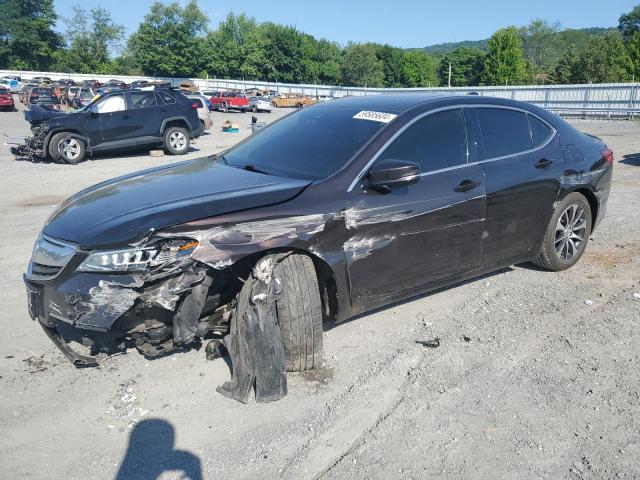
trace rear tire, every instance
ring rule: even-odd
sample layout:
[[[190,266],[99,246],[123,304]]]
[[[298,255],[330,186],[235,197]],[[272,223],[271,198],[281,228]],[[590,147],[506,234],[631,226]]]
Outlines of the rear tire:
[[[537,266],[550,271],[563,271],[576,264],[585,251],[592,227],[592,218],[591,209],[588,201],[582,194],[575,192],[570,194],[556,207],[547,227],[539,255],[533,262]]]
[[[189,133],[184,127],[170,127],[165,130],[163,137],[164,147],[167,152],[173,155],[182,155],[188,152],[190,144],[190,138]]]

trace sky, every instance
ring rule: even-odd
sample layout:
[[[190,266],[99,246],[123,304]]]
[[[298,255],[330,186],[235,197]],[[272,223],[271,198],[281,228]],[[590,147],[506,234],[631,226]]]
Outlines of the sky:
[[[617,26],[620,14],[630,11],[639,0],[489,0],[485,1],[459,0],[406,0],[402,1],[362,0],[269,0],[199,0],[200,7],[208,15],[212,29],[230,12],[245,13],[261,21],[270,21],[293,26],[318,38],[326,38],[344,45],[349,41],[386,43],[403,48],[421,47],[439,43],[486,39],[499,28],[510,25],[523,26],[536,17],[553,22],[558,21],[564,28],[605,27]],[[54,5],[60,17],[71,17],[74,6],[81,4],[86,10],[98,5],[110,11],[115,22],[126,27],[127,35],[135,31],[154,0],[54,0]],[[187,0],[177,0],[183,5]]]

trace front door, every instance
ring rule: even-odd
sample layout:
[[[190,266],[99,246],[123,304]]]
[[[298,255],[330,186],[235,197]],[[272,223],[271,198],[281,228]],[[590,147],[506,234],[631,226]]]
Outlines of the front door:
[[[129,146],[133,143],[129,140],[132,136],[130,129],[131,121],[131,113],[128,109],[124,94],[106,96],[104,99],[96,103],[95,107],[99,115],[101,126],[102,147],[107,148],[117,148]]]
[[[442,281],[457,274],[477,268],[480,263],[485,194],[482,168],[476,163],[470,164],[464,109],[456,108],[428,114],[411,124],[379,155],[378,160],[406,160],[419,163],[422,173],[417,183],[394,187],[386,194],[366,189],[366,179],[352,191],[345,217],[347,234],[344,246],[352,294],[356,302],[370,306],[382,303],[399,293]]]

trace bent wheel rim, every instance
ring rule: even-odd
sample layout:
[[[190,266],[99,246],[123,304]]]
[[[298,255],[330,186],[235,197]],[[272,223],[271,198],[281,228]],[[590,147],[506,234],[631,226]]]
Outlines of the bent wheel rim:
[[[178,150],[183,150],[186,146],[187,139],[185,135],[181,132],[173,132],[169,138],[169,143],[172,148]]]
[[[81,147],[79,141],[73,138],[67,138],[60,142],[59,147],[61,152],[63,152],[66,157],[71,160],[76,160],[80,155],[81,151]]]
[[[561,261],[568,262],[575,258],[582,250],[585,244],[587,233],[587,218],[586,213],[583,207],[576,204],[568,206],[559,217],[556,227],[554,239],[554,247],[556,254]]]

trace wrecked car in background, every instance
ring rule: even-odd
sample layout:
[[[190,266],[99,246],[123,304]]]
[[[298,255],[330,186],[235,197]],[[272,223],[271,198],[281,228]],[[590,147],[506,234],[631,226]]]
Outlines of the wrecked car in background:
[[[55,115],[50,109],[33,109],[25,112],[25,119],[30,122],[34,136],[26,139],[24,144],[12,148],[12,153],[20,158],[27,158],[35,161],[50,159],[58,163],[77,164],[93,153],[117,150],[126,148],[162,145],[168,153],[178,155],[188,153],[191,139],[201,135],[203,128],[197,113],[198,104],[169,89],[159,89],[144,91],[137,90],[109,93],[88,104],[82,110]]]
[[[562,270],[574,266],[585,250],[589,235],[606,211],[614,156],[602,141],[579,132],[555,115],[530,104],[485,97],[434,97],[407,94],[355,97],[319,104],[282,118],[225,152],[213,156],[149,169],[107,181],[77,193],[59,206],[41,230],[25,278],[30,316],[38,321],[60,349],[77,365],[95,365],[96,356],[134,347],[147,356],[163,354],[208,338],[226,338],[242,327],[261,323],[264,315],[276,315],[288,371],[304,370],[320,365],[324,320],[341,321],[360,313],[513,264],[532,260],[547,270]]]
[[[15,103],[12,95],[9,89],[4,87],[0,86],[0,110],[9,111],[15,111]]]
[[[281,94],[271,99],[271,104],[273,107],[284,108],[302,108],[318,103],[317,100],[307,96],[298,94]]]

